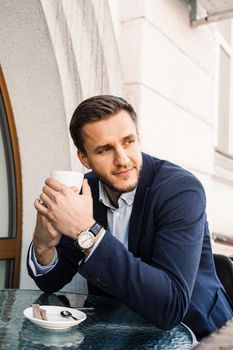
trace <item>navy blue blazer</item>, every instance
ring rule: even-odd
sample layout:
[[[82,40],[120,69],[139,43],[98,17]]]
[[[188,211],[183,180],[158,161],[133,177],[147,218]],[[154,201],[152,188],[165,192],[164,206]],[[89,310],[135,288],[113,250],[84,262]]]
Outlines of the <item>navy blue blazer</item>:
[[[205,336],[222,326],[225,322],[233,317],[233,308],[223,288],[218,279],[215,271],[206,216],[206,202],[204,190],[197,178],[189,172],[172,163],[143,154],[143,164],[130,219],[128,249],[108,231],[90,258],[79,266],[79,261],[83,256],[74,245],[72,240],[63,235],[57,248],[59,260],[56,266],[47,274],[35,277],[28,264],[29,273],[39,287],[46,292],[58,291],[73,278],[77,271],[87,279],[90,293],[106,295],[107,294],[117,298],[133,310],[162,329],[170,329],[182,322],[188,325],[199,338]],[[87,176],[92,191],[94,207],[94,219],[107,228],[107,213],[106,208],[98,199],[98,179],[90,172]]]

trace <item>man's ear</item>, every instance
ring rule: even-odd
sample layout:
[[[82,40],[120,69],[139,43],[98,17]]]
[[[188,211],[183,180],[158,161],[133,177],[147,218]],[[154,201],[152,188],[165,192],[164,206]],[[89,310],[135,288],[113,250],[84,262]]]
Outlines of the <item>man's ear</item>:
[[[79,150],[77,151],[77,155],[81,163],[88,169],[90,169],[90,168],[86,154]]]

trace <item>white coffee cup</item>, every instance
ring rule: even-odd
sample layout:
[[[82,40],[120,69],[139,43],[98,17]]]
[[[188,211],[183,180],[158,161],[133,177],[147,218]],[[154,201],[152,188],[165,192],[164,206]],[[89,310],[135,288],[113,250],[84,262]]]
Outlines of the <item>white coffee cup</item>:
[[[81,189],[84,176],[84,174],[80,172],[69,171],[53,170],[50,175],[53,178],[66,185],[70,187],[75,186]]]

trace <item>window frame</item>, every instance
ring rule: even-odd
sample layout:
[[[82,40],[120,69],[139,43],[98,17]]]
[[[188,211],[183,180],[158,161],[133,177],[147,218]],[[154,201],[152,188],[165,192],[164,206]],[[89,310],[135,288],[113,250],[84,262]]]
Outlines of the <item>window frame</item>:
[[[19,288],[20,269],[21,251],[22,229],[22,186],[21,165],[20,158],[18,141],[16,129],[13,112],[11,105],[9,96],[1,65],[0,66],[0,90],[2,97],[4,107],[6,116],[6,125],[4,125],[8,127],[8,142],[10,142],[12,151],[12,161],[15,178],[13,189],[16,194],[16,199],[15,203],[16,207],[14,211],[16,216],[15,224],[9,226],[13,231],[9,237],[4,238],[0,238],[0,260],[5,260],[10,263],[6,265],[10,266],[7,272],[8,278],[12,273],[11,281],[6,277],[6,287],[15,288]]]
[[[216,129],[215,138],[215,147],[219,152],[224,153],[228,156],[231,155],[233,158],[233,152],[232,155],[229,151],[229,145],[227,150],[224,150],[219,147],[218,142],[219,120],[219,91],[220,87],[219,84],[220,53],[221,49],[227,54],[230,59],[230,67],[229,98],[229,117],[228,122],[229,120],[229,126],[232,122],[232,118],[231,117],[233,110],[232,100],[233,94],[233,48],[229,44],[217,30],[216,35],[216,40],[217,44],[216,57],[217,57],[216,62],[217,66],[216,93],[216,126],[215,131]],[[228,136],[229,142],[231,142],[230,135],[230,127],[228,131]],[[231,28],[233,27],[232,23]],[[233,37],[233,32],[232,35]]]
[[[214,145],[214,171],[213,176],[219,178],[222,182],[233,185],[233,120],[233,20],[231,23],[231,38],[232,46],[227,42],[216,27],[215,33],[216,45],[216,83],[215,94],[216,98],[215,109],[215,122]],[[223,49],[230,58],[231,61],[230,66],[229,101],[229,112],[228,123],[229,127],[228,132],[228,149],[226,150],[221,149],[218,144],[219,120],[219,93],[220,85],[219,87],[220,61],[220,50]]]

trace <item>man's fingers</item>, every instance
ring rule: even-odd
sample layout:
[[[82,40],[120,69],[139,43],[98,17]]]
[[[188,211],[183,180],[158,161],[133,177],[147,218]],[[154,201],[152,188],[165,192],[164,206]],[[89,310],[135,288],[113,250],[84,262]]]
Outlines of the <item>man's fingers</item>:
[[[79,194],[80,189],[76,186],[71,186],[71,188],[75,193],[78,192]]]
[[[45,207],[49,207],[51,204],[51,200],[48,195],[43,192],[40,194],[40,198],[41,204],[45,206]]]
[[[88,183],[87,179],[84,179],[82,189],[82,194],[85,195],[93,197],[92,196],[92,195],[90,187]]]
[[[46,219],[46,227],[48,231],[51,236],[51,237],[56,238],[59,236],[60,236],[60,232],[58,231],[57,230],[53,225],[51,222]]]
[[[37,211],[41,214],[46,215],[48,211],[48,209],[44,206],[42,201],[40,199],[36,199],[34,203],[34,206]]]
[[[42,227],[45,227],[51,238],[53,239],[58,237],[61,236],[61,233],[57,230],[49,219],[44,215],[38,212],[37,215],[37,223],[40,227],[40,230],[42,230]]]
[[[48,178],[45,180],[45,184],[47,185],[54,190],[58,192],[65,188],[67,188],[67,186],[57,180],[53,178]]]

